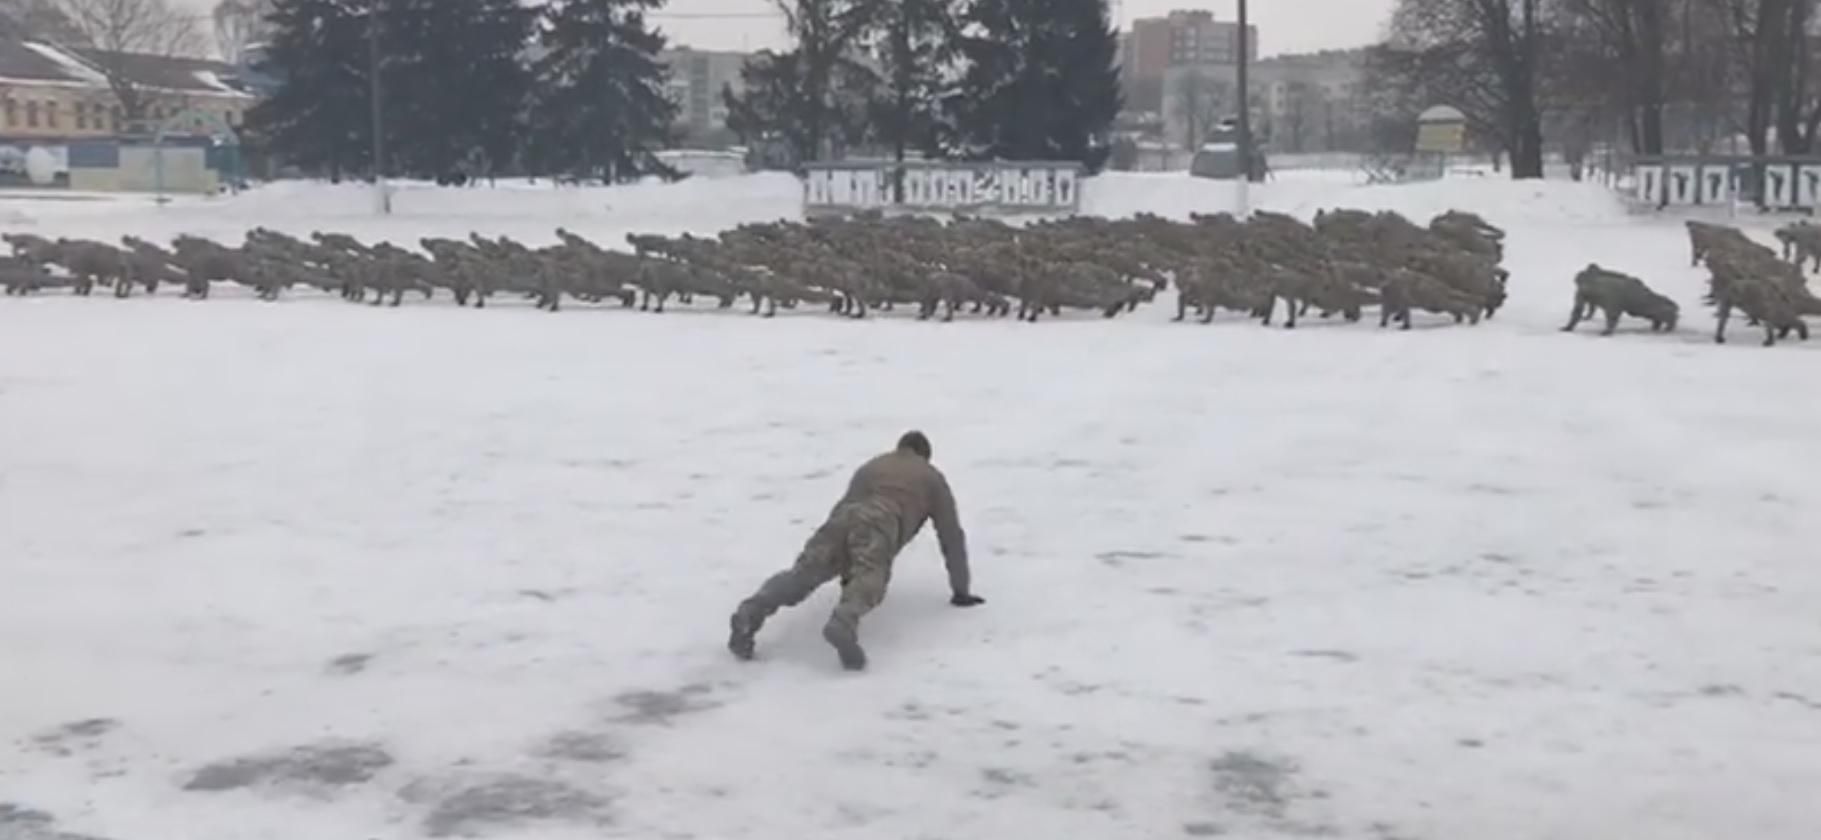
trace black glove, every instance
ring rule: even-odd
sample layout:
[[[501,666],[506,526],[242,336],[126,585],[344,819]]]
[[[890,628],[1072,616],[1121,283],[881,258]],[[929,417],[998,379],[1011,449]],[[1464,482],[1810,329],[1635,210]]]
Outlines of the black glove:
[[[951,597],[950,604],[959,607],[972,607],[985,603],[985,599],[975,595],[957,593]]]

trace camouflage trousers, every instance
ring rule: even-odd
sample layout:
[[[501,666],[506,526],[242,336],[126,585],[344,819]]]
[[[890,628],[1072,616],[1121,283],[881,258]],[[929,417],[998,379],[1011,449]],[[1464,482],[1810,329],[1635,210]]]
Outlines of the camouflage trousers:
[[[769,577],[753,594],[739,605],[739,612],[753,621],[755,628],[780,608],[800,604],[822,585],[838,578],[841,582],[841,596],[829,621],[855,631],[861,618],[883,601],[888,586],[893,562],[900,547],[899,514],[888,505],[877,501],[854,502],[837,508],[809,539],[792,566]]]

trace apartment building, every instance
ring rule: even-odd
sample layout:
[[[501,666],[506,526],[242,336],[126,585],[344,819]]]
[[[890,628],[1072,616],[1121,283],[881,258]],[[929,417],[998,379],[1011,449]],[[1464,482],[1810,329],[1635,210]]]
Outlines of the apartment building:
[[[1362,110],[1359,86],[1363,80],[1364,50],[1331,50],[1313,53],[1279,56],[1259,61],[1251,70],[1250,85],[1256,101],[1253,108],[1262,134],[1275,152],[1326,152],[1352,149],[1364,141],[1361,135],[1367,116]]]
[[[682,131],[684,144],[695,146],[719,147],[733,143],[733,137],[727,129],[727,111],[723,97],[724,88],[730,87],[737,93],[743,90],[740,71],[750,54],[745,52],[700,50],[681,47],[660,52],[659,58],[670,70],[668,89],[673,101],[679,104],[678,128]]]
[[[1136,19],[1121,39],[1121,69],[1127,110],[1138,112],[1166,113],[1164,87],[1174,68],[1180,77],[1188,67],[1202,68],[1204,75],[1221,75],[1219,68],[1236,68],[1239,50],[1239,27],[1237,23],[1217,20],[1212,12],[1204,10],[1176,10],[1162,17]],[[1247,41],[1251,56],[1257,56],[1258,34],[1257,26],[1248,26]]]

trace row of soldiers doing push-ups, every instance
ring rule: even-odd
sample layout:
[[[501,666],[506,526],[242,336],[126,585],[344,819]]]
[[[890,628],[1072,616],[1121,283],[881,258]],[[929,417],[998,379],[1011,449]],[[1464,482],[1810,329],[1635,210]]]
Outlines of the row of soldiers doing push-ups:
[[[409,293],[431,298],[441,288],[462,305],[484,306],[496,295],[523,296],[554,312],[565,298],[659,311],[672,301],[690,305],[698,296],[728,308],[744,296],[763,315],[809,303],[857,319],[873,310],[913,305],[921,318],[951,319],[959,310],[1034,321],[1067,308],[1115,316],[1135,309],[1175,283],[1178,321],[1193,313],[1205,324],[1225,309],[1272,323],[1279,300],[1287,304],[1286,327],[1310,311],[1357,321],[1366,306],[1379,306],[1381,327],[1395,321],[1406,329],[1418,309],[1474,324],[1498,311],[1507,296],[1502,231],[1469,212],[1450,211],[1421,226],[1394,212],[1318,211],[1312,224],[1278,213],[1194,215],[1185,223],[1145,214],[1122,220],[1081,217],[1016,226],[993,220],[863,217],[743,225],[714,237],[629,235],[630,252],[604,248],[561,228],[553,245],[535,248],[504,238],[420,239],[421,253],[385,242],[369,245],[343,234],[314,232],[307,240],[256,227],[238,247],[184,234],[166,248],[129,235],[121,245],[5,233],[14,255],[0,258],[0,281],[11,295],[65,287],[82,296],[102,285],[121,297],[171,284],[202,300],[217,281],[245,285],[267,300],[302,285],[353,300],[399,305]],[[1732,227],[1688,221],[1694,263],[1710,269],[1708,302],[1719,310],[1718,341],[1734,308],[1765,329],[1767,345],[1793,332],[1806,339],[1804,317],[1821,314],[1821,301],[1807,291],[1803,264],[1821,271],[1821,227],[1798,223],[1776,231],[1782,255]],[[1634,277],[1593,265],[1578,273],[1568,330],[1600,311],[1609,335],[1625,315],[1647,320],[1653,330],[1674,330],[1679,306]]]
[[[1122,220],[1082,217],[1017,226],[994,220],[862,217],[743,225],[713,237],[628,235],[631,252],[608,249],[561,228],[555,244],[533,248],[505,238],[421,239],[421,252],[386,243],[367,245],[345,234],[316,232],[304,239],[257,227],[237,247],[190,235],[177,236],[169,249],[130,235],[120,245],[6,233],[14,255],[0,258],[0,278],[11,295],[65,287],[82,296],[110,286],[118,297],[175,285],[191,298],[207,298],[212,283],[237,283],[270,300],[295,287],[313,288],[378,305],[445,290],[460,304],[482,306],[500,294],[527,298],[554,312],[564,301],[607,302],[653,311],[702,298],[727,308],[743,297],[762,315],[807,304],[859,319],[874,309],[914,306],[919,317],[949,320],[962,311],[1034,321],[1070,308],[1115,317],[1152,300],[1173,282],[1179,287],[1178,320],[1194,310],[1204,323],[1223,308],[1272,322],[1280,298],[1287,306],[1286,327],[1311,309],[1358,320],[1363,306],[1383,305],[1381,324],[1396,320],[1408,328],[1412,311],[1425,310],[1476,323],[1504,302],[1501,232],[1469,213],[1445,213],[1425,228],[1390,214],[1335,211],[1313,227],[1288,216],[1262,212],[1242,222],[1227,214],[1194,217],[1185,223],[1148,215]]]
[[[1753,240],[1740,229],[1691,220],[1685,223],[1691,244],[1691,266],[1705,265],[1709,272],[1708,292],[1703,301],[1717,308],[1715,341],[1722,344],[1733,309],[1745,314],[1749,324],[1763,328],[1765,347],[1793,333],[1805,341],[1810,333],[1803,318],[1821,315],[1821,300],[1808,289],[1805,266],[1821,272],[1821,226],[1799,222],[1774,231],[1782,252]],[[1565,331],[1571,331],[1598,309],[1606,318],[1605,334],[1611,334],[1623,316],[1631,316],[1650,321],[1652,331],[1672,331],[1677,325],[1679,305],[1634,277],[1591,264],[1577,275],[1574,307]]]
[[[1726,326],[1734,309],[1746,315],[1749,324],[1763,328],[1765,347],[1794,332],[1803,341],[1810,336],[1805,317],[1821,316],[1821,301],[1807,288],[1806,266],[1821,272],[1821,226],[1805,223],[1788,224],[1774,232],[1782,252],[1752,240],[1738,228],[1693,221],[1686,222],[1691,246],[1691,265],[1705,265],[1709,272],[1709,288],[1704,300],[1717,309],[1716,342],[1724,343]]]

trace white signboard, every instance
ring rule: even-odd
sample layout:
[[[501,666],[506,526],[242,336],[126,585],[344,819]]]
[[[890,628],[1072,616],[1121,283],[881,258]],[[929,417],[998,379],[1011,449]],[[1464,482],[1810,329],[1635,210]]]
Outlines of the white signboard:
[[[1814,208],[1821,204],[1821,165],[1806,165],[1798,168],[1796,177],[1797,191],[1797,203],[1803,207]]]
[[[1703,166],[1700,170],[1697,203],[1705,205],[1717,205],[1726,203],[1729,195],[1729,173],[1725,166]]]
[[[1764,188],[1765,203],[1770,207],[1783,208],[1791,206],[1795,198],[1795,185],[1792,168],[1785,166],[1766,166],[1764,172],[1765,181]]]
[[[1785,159],[1754,164],[1749,158],[1729,158],[1720,161],[1650,162],[1635,164],[1633,171],[1632,195],[1639,204],[1651,207],[1678,206],[1723,206],[1740,197],[1760,201],[1766,207],[1779,210],[1803,209],[1810,210],[1821,209],[1821,161]]]
[[[1420,124],[1418,137],[1416,143],[1416,151],[1426,153],[1459,154],[1465,149],[1466,126],[1464,121],[1440,121]]]
[[[1661,205],[1664,195],[1663,168],[1656,166],[1646,165],[1638,167],[1636,181],[1637,199],[1642,203],[1654,206]]]
[[[902,202],[895,202],[892,187],[894,164],[885,163],[875,167],[837,166],[807,166],[804,191],[806,211],[854,211],[891,208],[910,210],[964,212],[995,210],[1003,212],[1073,212],[1079,207],[1080,167],[1067,163],[1010,163],[999,164],[907,165],[902,174]]]
[[[1668,203],[1672,205],[1689,205],[1695,202],[1697,185],[1696,178],[1699,168],[1692,166],[1677,166],[1668,168],[1666,174],[1668,193]]]

